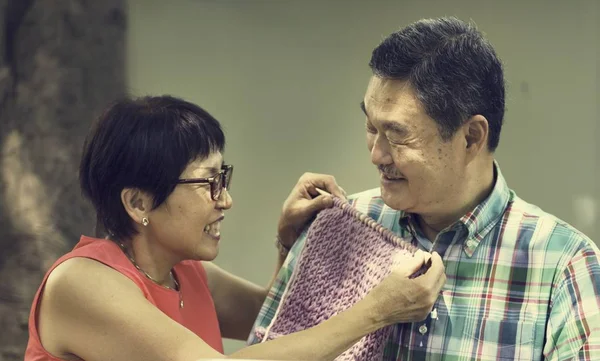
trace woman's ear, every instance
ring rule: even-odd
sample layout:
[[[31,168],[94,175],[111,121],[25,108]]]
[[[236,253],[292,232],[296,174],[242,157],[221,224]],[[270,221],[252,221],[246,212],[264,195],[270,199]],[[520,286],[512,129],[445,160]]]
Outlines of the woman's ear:
[[[147,223],[147,218],[149,213],[152,208],[152,200],[150,196],[146,193],[136,188],[124,188],[121,193],[121,200],[125,210],[129,215],[136,223],[143,224],[145,218]]]

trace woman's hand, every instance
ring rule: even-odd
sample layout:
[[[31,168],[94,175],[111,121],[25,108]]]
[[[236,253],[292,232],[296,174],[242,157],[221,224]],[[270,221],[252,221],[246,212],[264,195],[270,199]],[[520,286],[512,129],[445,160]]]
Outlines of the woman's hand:
[[[419,250],[412,258],[408,258],[393,268],[391,273],[378,285],[372,290],[370,295],[375,299],[377,318],[381,320],[383,324],[388,325],[399,323],[422,321],[428,316],[438,298],[446,280],[444,263],[438,253],[434,252],[430,254]],[[429,263],[431,263],[426,272],[418,277],[412,278],[410,277]]]
[[[328,192],[334,196],[345,199],[345,192],[336,182],[334,177],[330,175],[310,173],[306,173],[302,175],[284,203],[278,226],[278,234],[283,245],[289,248],[293,245],[308,221],[319,211],[333,205],[332,197],[329,195],[320,195],[315,188],[319,188]]]

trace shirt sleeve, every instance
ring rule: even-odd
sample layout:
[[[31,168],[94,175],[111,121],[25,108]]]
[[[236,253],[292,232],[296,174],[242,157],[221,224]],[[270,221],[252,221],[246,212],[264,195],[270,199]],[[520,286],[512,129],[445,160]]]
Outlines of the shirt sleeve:
[[[600,269],[598,252],[597,248],[588,244],[581,247],[569,261],[559,277],[551,302],[551,307],[546,332],[546,343],[544,347],[544,355],[546,360],[600,360]]]

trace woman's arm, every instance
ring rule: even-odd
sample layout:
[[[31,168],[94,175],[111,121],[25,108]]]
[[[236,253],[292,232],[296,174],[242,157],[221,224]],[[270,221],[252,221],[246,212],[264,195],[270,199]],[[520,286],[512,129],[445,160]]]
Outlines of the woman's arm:
[[[248,336],[268,291],[268,290],[242,278],[236,276],[224,270],[211,262],[202,262],[207,274],[209,288],[214,302],[221,331],[223,337],[241,340],[246,340]]]
[[[81,258],[73,258],[56,267],[47,280],[39,310],[39,330],[41,342],[45,349],[56,357],[68,359],[71,354],[87,361],[116,360],[195,360],[199,358],[218,358],[223,356],[198,338],[195,334],[171,319],[148,301],[137,286],[127,277],[107,266],[91,259]]]
[[[193,333],[171,319],[145,299],[138,287],[130,280],[118,272],[98,262],[82,258],[74,258],[58,266],[49,277],[40,306],[39,325],[41,340],[45,348],[58,358],[74,355],[87,361],[106,360],[122,361],[153,360],[190,361],[205,358],[224,358],[221,354],[213,349]],[[415,279],[408,279],[409,275],[422,264],[423,259],[416,259],[413,264],[394,272],[361,301],[351,308],[310,329],[264,343],[245,348],[229,356],[229,358],[251,358],[269,360],[332,360],[363,336],[385,325],[424,318],[435,300],[443,282],[443,268],[440,257],[434,254],[432,266],[426,274]]]

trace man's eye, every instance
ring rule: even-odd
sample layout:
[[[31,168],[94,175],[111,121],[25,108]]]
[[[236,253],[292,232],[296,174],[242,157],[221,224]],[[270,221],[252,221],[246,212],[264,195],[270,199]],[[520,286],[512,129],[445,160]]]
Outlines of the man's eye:
[[[365,127],[367,132],[373,134],[377,133],[377,129],[371,125],[370,124],[366,124]]]
[[[389,143],[392,145],[398,146],[403,145],[407,144],[406,143],[402,141],[398,141],[390,140],[388,138]]]

